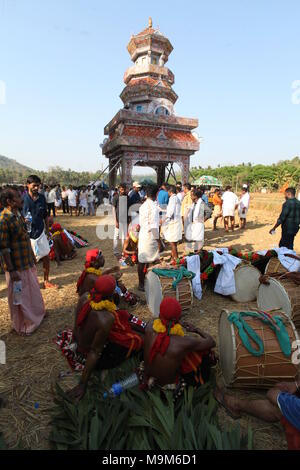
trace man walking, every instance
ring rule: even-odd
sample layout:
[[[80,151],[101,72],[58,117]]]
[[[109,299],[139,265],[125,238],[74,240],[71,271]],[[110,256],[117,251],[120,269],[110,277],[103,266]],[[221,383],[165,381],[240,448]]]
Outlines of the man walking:
[[[122,182],[119,187],[119,193],[115,194],[112,201],[112,205],[114,209],[115,227],[113,245],[113,251],[115,256],[119,258],[120,254],[118,251],[118,241],[121,237],[122,248],[127,234],[128,219],[129,197],[128,199],[126,184]]]
[[[231,186],[227,186],[224,193],[221,198],[223,202],[222,210],[223,214],[225,231],[228,232],[229,230],[229,218],[230,220],[231,230],[234,231],[235,215],[235,211],[238,205],[238,197],[233,193],[231,189],[232,189]]]
[[[300,202],[296,199],[295,195],[296,193],[295,188],[287,188],[285,191],[285,196],[286,202],[283,204],[281,213],[276,223],[269,233],[272,234],[274,233],[277,227],[281,225],[282,229],[282,234],[281,239],[279,243],[279,247],[285,247],[289,249],[293,250],[294,239],[299,230],[300,218]]]
[[[33,333],[38,327],[44,318],[45,310],[43,299],[41,295],[33,254],[29,237],[24,219],[21,214],[22,206],[22,199],[17,189],[8,187],[1,192],[1,204],[4,208],[0,216],[0,248],[4,263],[4,267],[8,291],[8,304],[14,330],[19,334],[26,335]]]
[[[43,261],[44,280],[44,289],[53,288],[58,288],[58,286],[49,282],[50,262],[49,255],[50,251],[49,242],[47,246],[47,235],[49,235],[49,222],[45,197],[41,195],[38,191],[41,181],[39,177],[35,175],[30,175],[27,179],[27,186],[28,194],[24,197],[23,213],[25,220],[30,211],[32,218],[31,231],[29,232],[32,248],[35,255],[37,257]]]

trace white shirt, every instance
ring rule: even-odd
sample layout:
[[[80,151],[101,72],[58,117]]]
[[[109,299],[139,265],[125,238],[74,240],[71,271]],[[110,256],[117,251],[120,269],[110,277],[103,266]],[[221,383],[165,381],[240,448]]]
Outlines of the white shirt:
[[[94,200],[94,192],[91,188],[91,190],[87,192],[87,197],[88,203],[92,203]]]
[[[67,191],[68,195],[68,201],[70,205],[74,207],[75,205],[76,207],[76,195],[77,195],[75,190],[70,190],[70,189]]]
[[[166,220],[176,220],[181,218],[181,205],[177,196],[177,195],[174,194],[170,197],[169,202],[167,208],[166,216]]]
[[[180,203],[182,203],[183,199],[185,195],[183,192],[179,192],[181,193],[177,193],[177,197]]]
[[[235,208],[239,201],[237,196],[231,191],[225,191],[223,195],[222,196],[223,203],[222,208],[224,217],[225,216],[234,216]]]
[[[159,208],[155,202],[147,198],[145,202],[141,206],[139,212],[140,235],[141,237],[141,232],[148,232],[152,229],[159,229]]]
[[[250,196],[248,192],[244,194],[243,195],[240,199],[239,203],[239,207],[242,209],[246,208],[247,209],[249,208]]]
[[[47,199],[47,203],[54,203],[56,198],[56,192],[54,187],[48,194]]]
[[[297,197],[300,202],[300,192],[299,190],[298,196],[299,197]]]

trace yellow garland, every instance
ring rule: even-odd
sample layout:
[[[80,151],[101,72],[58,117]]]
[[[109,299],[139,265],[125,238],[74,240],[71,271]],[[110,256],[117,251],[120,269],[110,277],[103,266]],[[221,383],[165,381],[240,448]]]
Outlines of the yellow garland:
[[[102,271],[99,269],[95,269],[97,268],[89,267],[91,268],[87,268],[86,271],[85,269],[86,273],[90,273],[94,274],[98,276],[101,276],[102,275]]]
[[[160,319],[156,319],[153,323],[153,330],[157,333],[165,333],[167,330],[165,326]],[[178,323],[177,323],[171,328],[170,333],[171,335],[184,336],[184,332],[181,325]]]
[[[60,235],[62,233],[59,231],[57,231],[53,233],[52,236],[53,237],[57,235]]]
[[[117,307],[114,302],[107,300],[106,300],[98,302],[90,301],[90,305],[92,309],[97,311],[106,310],[110,312],[115,312],[117,309]],[[88,297],[89,301],[91,298],[90,294]]]

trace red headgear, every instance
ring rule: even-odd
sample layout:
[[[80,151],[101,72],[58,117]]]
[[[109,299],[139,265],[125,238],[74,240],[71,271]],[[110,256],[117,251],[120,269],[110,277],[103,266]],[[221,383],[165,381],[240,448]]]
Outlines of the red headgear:
[[[102,250],[96,249],[92,249],[94,250],[88,250],[86,253],[86,259],[85,266],[86,268],[90,267],[91,263],[93,263],[98,257],[101,251]]]
[[[103,296],[109,296],[113,294],[115,290],[116,286],[116,281],[114,277],[110,275],[103,275],[99,277],[98,278],[94,284],[94,288],[97,292],[97,294],[101,294]]]
[[[166,328],[166,332],[158,334],[151,348],[149,356],[149,363],[151,363],[158,352],[163,356],[166,352],[169,346],[170,342],[170,330],[179,319],[182,311],[181,306],[178,301],[174,298],[170,297],[165,297],[160,305],[160,313],[159,317]]]
[[[60,224],[58,223],[54,223],[53,225],[52,223],[51,230],[52,232],[56,232],[57,231],[62,230],[62,228]]]
[[[160,315],[159,315],[164,324],[169,322],[170,321],[178,321],[181,315],[182,311],[180,303],[174,298],[170,297],[165,297],[162,301],[160,305]]]

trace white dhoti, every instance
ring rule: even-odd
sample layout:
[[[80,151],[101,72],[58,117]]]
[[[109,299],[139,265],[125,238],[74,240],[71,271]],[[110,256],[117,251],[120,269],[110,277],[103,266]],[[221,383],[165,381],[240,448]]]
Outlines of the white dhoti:
[[[139,234],[138,249],[138,261],[141,263],[151,263],[159,259],[159,252],[158,241],[154,237],[151,231],[146,233],[142,228]]]
[[[244,208],[240,208],[239,206],[238,211],[238,215],[240,219],[246,219],[247,214],[248,212],[248,208]],[[243,209],[244,209],[244,213],[243,210]]]
[[[182,238],[182,224],[180,219],[174,219],[176,220],[171,220],[171,221],[162,226],[162,232],[167,242],[177,242],[181,240]]]

